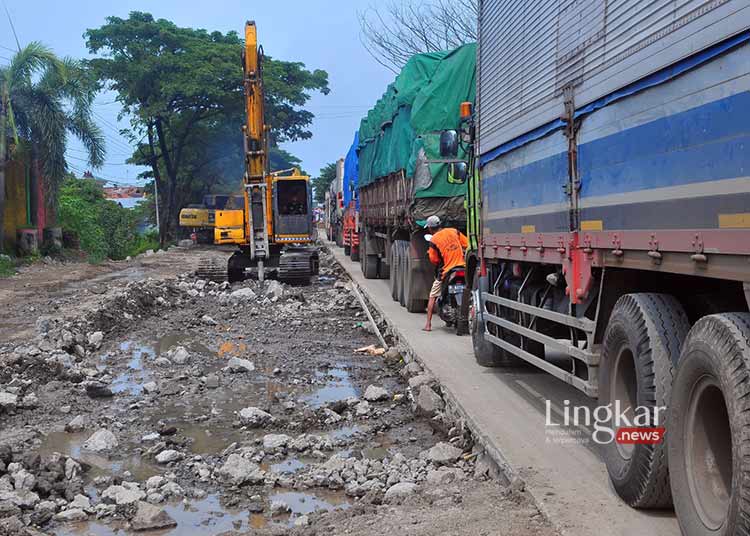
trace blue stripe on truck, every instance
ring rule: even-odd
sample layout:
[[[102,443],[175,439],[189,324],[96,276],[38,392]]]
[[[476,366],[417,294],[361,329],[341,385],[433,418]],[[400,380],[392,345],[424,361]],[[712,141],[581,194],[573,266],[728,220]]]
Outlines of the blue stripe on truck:
[[[580,145],[578,151],[579,172],[582,183],[581,198],[599,196],[746,176],[750,176],[750,123],[746,112],[750,109],[750,92],[744,92],[675,114]],[[559,153],[523,166],[482,178],[485,209],[491,212],[564,202],[563,188],[567,181],[567,153]]]
[[[750,108],[750,92],[745,92],[715,101],[580,145],[578,151],[579,173],[582,182],[581,197],[598,196],[745,176],[750,175],[750,124],[747,113]]]
[[[490,176],[482,176],[482,193],[484,201],[484,209],[491,212],[556,203],[567,202],[563,189],[568,180],[568,170],[567,153],[559,153],[550,157],[544,158],[523,166]]]

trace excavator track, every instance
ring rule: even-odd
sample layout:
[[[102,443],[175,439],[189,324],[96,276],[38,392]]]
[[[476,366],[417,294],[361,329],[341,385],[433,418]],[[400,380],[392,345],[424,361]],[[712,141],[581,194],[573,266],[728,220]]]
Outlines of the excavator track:
[[[311,277],[319,274],[319,254],[317,248],[313,247],[297,246],[286,247],[280,256],[277,277],[281,282],[298,283],[308,283]]]
[[[195,272],[198,278],[213,281],[219,283],[224,282],[228,280],[228,272],[226,262],[213,257],[204,256],[204,257],[199,258],[197,268]]]

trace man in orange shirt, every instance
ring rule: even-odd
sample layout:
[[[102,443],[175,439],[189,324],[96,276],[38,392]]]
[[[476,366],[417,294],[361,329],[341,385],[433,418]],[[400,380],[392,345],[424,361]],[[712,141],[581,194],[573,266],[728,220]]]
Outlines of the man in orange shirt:
[[[441,222],[438,216],[430,216],[426,221],[425,226],[431,236],[428,252],[430,262],[436,266],[436,277],[430,292],[427,307],[427,320],[423,331],[431,331],[431,324],[434,306],[437,299],[441,295],[443,277],[450,272],[453,268],[465,266],[465,251],[468,246],[468,240],[466,236],[454,228],[441,228]]]

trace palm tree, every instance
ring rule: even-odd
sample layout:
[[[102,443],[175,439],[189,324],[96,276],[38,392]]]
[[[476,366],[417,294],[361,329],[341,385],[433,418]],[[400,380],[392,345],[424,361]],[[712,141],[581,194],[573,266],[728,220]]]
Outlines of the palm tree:
[[[52,51],[40,43],[34,41],[17,52],[6,67],[0,69],[0,248],[4,238],[2,225],[5,205],[5,169],[7,154],[6,140],[9,133],[14,137],[16,150],[30,155],[39,161],[50,200],[55,200],[58,188],[68,170],[65,155],[68,134],[72,134],[82,142],[86,150],[89,164],[94,168],[101,167],[104,161],[105,150],[102,132],[92,119],[92,104],[98,89],[96,81],[90,78],[83,64],[74,60],[57,58]]]

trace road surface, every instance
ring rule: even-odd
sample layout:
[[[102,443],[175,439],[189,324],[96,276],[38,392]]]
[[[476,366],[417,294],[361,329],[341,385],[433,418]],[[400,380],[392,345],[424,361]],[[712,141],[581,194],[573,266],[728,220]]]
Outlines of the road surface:
[[[488,452],[508,473],[523,479],[525,486],[554,525],[564,534],[580,536],[608,534],[621,536],[680,535],[679,528],[673,511],[640,511],[632,509],[619,499],[610,485],[604,464],[596,452],[595,444],[585,445],[579,441],[564,443],[546,425],[546,399],[550,400],[553,423],[568,399],[570,405],[594,407],[595,402],[572,387],[551,376],[530,367],[511,371],[479,367],[474,360],[470,337],[458,337],[436,318],[431,333],[422,331],[425,315],[410,314],[391,298],[387,280],[365,280],[358,264],[345,257],[342,249],[332,246],[335,257],[367,294],[371,301],[397,330],[402,341],[410,347],[417,357],[439,380],[472,425],[472,429],[485,443]],[[582,429],[580,438],[589,435]]]

